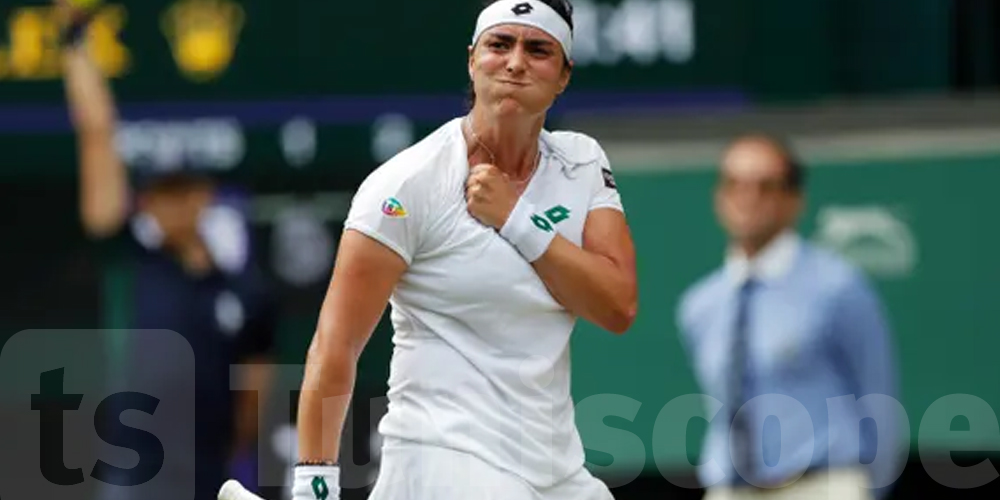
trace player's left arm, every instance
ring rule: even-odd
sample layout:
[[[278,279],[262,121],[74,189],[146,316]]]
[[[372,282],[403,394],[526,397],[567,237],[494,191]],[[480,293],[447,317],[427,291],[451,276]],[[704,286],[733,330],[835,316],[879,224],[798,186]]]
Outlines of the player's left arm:
[[[582,247],[559,235],[554,238],[545,253],[533,263],[536,272],[546,285],[553,297],[571,312],[612,332],[622,334],[631,327],[637,312],[637,294],[636,261],[633,241],[625,216],[621,211],[611,208],[599,208],[588,212],[583,234]]]

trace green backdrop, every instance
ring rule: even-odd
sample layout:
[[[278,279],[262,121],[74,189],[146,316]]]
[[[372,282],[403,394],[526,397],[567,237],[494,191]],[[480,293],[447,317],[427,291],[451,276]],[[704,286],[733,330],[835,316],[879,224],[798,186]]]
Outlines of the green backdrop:
[[[1000,345],[994,322],[1000,278],[1000,236],[993,230],[1000,203],[993,192],[1000,179],[1000,157],[954,159],[921,159],[820,166],[809,171],[809,207],[800,224],[804,235],[823,244],[829,244],[862,265],[875,280],[891,316],[901,360],[902,400],[908,414],[914,451],[922,417],[936,400],[950,394],[970,394],[982,399],[994,409],[1000,408],[1000,370],[996,360]],[[584,323],[573,336],[574,394],[577,402],[598,394],[621,394],[641,403],[632,419],[612,416],[601,421],[608,404],[585,407],[580,419],[582,434],[593,464],[609,466],[612,454],[617,459],[611,469],[632,470],[639,464],[654,467],[654,455],[670,468],[682,468],[695,462],[706,422],[694,418],[683,434],[653,438],[654,423],[662,407],[676,397],[699,392],[678,341],[673,317],[678,298],[686,286],[721,263],[724,242],[710,207],[715,172],[708,169],[674,173],[617,174],[637,246],[640,283],[640,310],[635,326],[624,336],[618,338]],[[993,414],[989,408],[967,410],[968,418],[924,428],[923,443],[937,449],[964,444],[977,451],[1000,449],[1000,437],[977,424],[966,434],[949,434],[949,430],[969,431],[970,423]],[[684,411],[697,412],[699,407],[688,403],[679,405],[663,426],[684,424]],[[637,448],[638,441],[611,435],[607,427],[625,430],[638,437],[644,445]]]

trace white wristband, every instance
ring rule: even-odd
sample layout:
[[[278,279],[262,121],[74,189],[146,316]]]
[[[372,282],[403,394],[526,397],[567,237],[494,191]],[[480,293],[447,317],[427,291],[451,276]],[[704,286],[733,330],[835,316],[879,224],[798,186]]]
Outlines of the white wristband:
[[[507,221],[500,230],[499,234],[514,246],[529,263],[537,260],[545,253],[555,236],[556,232],[551,222],[536,212],[536,208],[532,203],[521,197],[510,214]]]
[[[294,482],[292,490],[292,500],[339,500],[340,496],[340,471],[339,466],[331,465],[299,465],[294,468]]]

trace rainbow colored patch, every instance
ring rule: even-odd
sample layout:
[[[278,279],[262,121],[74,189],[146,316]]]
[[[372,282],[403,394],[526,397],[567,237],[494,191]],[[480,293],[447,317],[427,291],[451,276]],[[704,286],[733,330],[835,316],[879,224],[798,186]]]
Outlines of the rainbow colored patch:
[[[382,205],[382,213],[389,217],[398,218],[406,217],[408,213],[399,201],[395,197],[390,197],[385,200]]]

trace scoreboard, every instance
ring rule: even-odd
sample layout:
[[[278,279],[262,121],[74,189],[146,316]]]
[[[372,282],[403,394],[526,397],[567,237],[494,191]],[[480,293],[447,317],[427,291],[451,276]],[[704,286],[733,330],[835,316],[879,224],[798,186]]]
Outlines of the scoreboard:
[[[92,56],[111,81],[122,112],[121,149],[131,165],[183,156],[208,168],[257,174],[269,171],[331,174],[365,171],[463,111],[467,84],[467,47],[481,2],[477,0],[104,0],[87,35]],[[932,89],[948,84],[949,2],[945,0],[831,0],[750,2],[743,0],[573,0],[575,32],[573,80],[551,111],[553,121],[568,112],[596,113],[691,107],[736,107],[773,98],[811,98],[851,92]],[[38,175],[71,171],[74,154],[63,98],[55,13],[48,0],[6,0],[0,4],[0,146],[4,162],[0,175]]]
[[[94,56],[103,69],[116,80],[119,95],[126,100],[279,99],[295,96],[339,95],[426,94],[462,92],[467,81],[465,61],[479,2],[447,0],[402,1],[240,0],[105,0],[89,33]],[[729,42],[743,29],[733,0],[578,0],[574,2],[576,79],[578,90],[661,89],[665,87],[736,85],[740,69],[734,65],[743,49]],[[53,42],[57,29],[55,14],[46,3],[35,0],[9,0],[0,5],[0,15],[7,29],[6,44],[0,43],[0,78],[3,100],[51,98],[51,85],[20,85],[16,82],[51,82],[59,78],[58,51]],[[732,34],[727,37],[702,36],[714,32]]]
[[[240,0],[107,0],[102,3],[87,36],[92,57],[111,82],[123,117],[119,146],[130,164],[161,161],[181,155],[208,168],[229,171],[368,169],[465,110],[467,48],[480,2],[447,0],[402,1]],[[565,112],[656,105],[739,105],[739,67],[730,64],[744,49],[707,34],[740,32],[741,18],[724,14],[732,0],[576,0],[575,9],[576,38],[574,83],[552,111],[555,117]],[[33,175],[71,171],[74,155],[63,98],[56,13],[47,1],[9,0],[0,4],[0,149],[6,152],[2,175]]]

